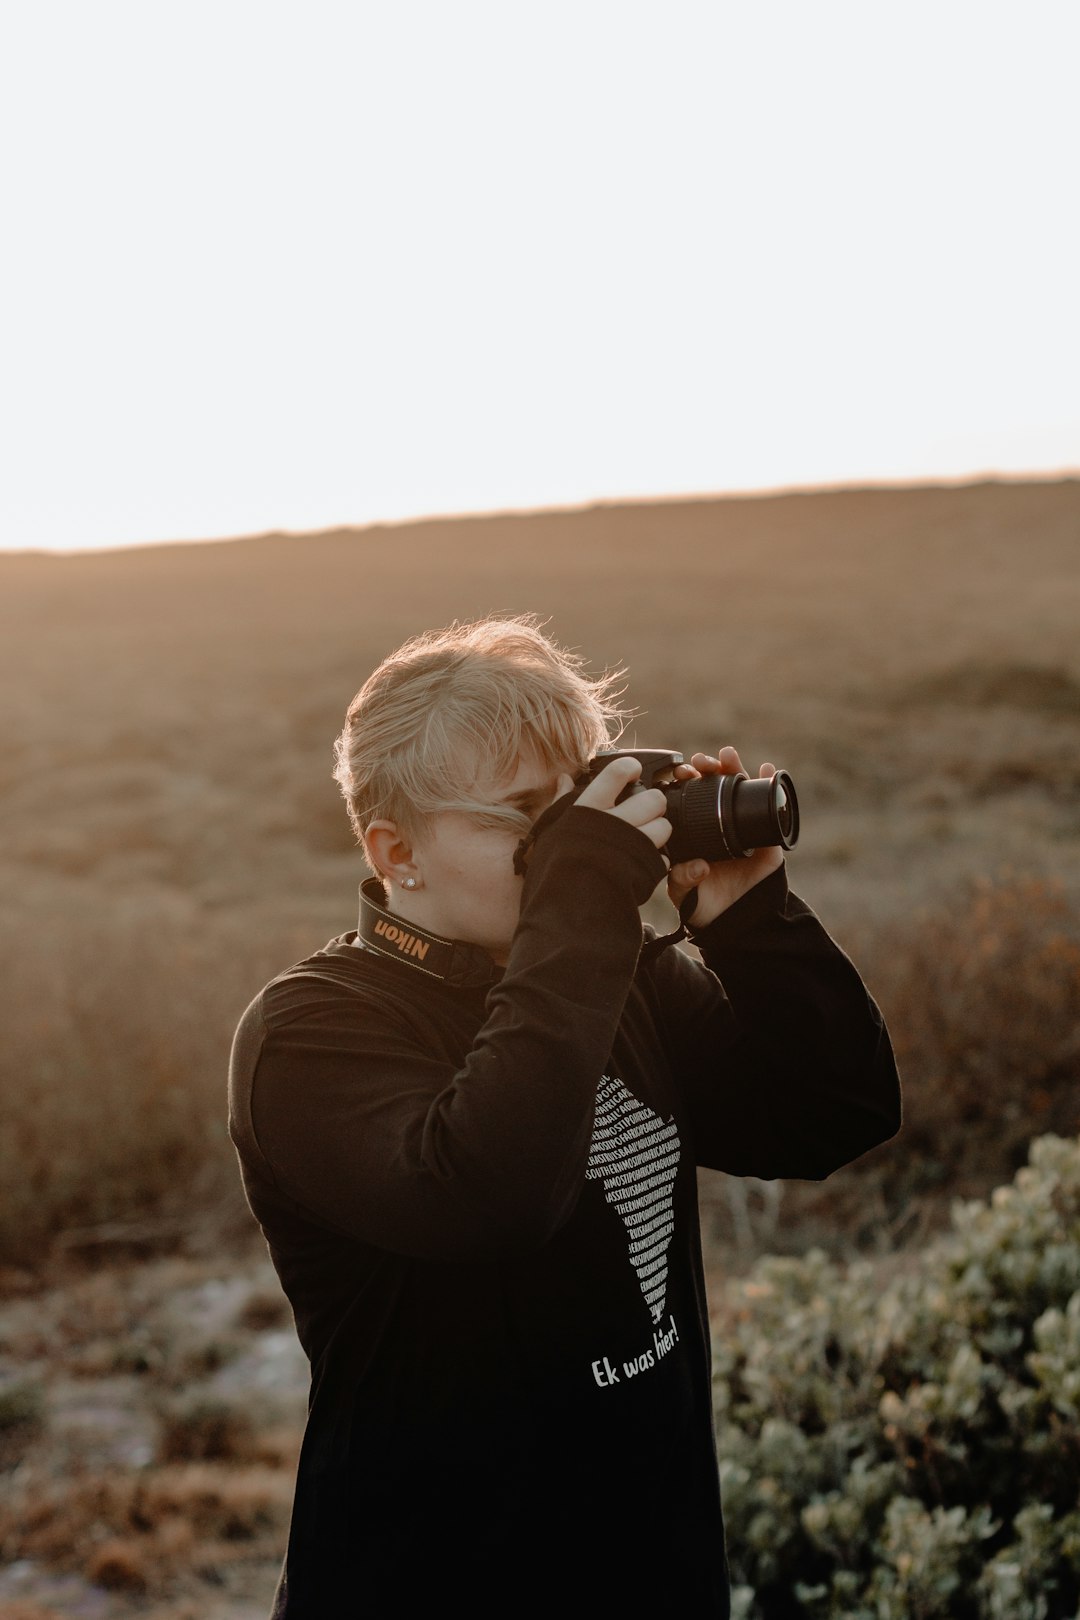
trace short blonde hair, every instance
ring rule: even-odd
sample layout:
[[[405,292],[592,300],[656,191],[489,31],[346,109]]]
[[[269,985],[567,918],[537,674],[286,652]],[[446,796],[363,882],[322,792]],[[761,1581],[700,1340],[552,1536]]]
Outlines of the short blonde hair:
[[[412,638],[379,665],[350,703],[345,725],[334,746],[334,775],[345,799],[352,827],[372,870],[376,870],[365,844],[365,829],[375,818],[393,821],[410,842],[430,827],[434,816],[444,810],[482,811],[492,820],[524,833],[530,824],[524,813],[507,808],[495,812],[476,794],[477,784],[512,777],[522,752],[532,746],[545,767],[581,770],[593,753],[619,737],[632,713],[620,705],[622,668],[591,677],[583,672],[584,660],[544,635],[537,615],[491,616]]]

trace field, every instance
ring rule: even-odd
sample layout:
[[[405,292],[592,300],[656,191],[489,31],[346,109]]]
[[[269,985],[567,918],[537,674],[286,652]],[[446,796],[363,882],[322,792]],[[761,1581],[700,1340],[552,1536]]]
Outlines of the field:
[[[713,1269],[743,1272],[763,1251],[868,1256],[895,1266],[945,1224],[950,1198],[984,1194],[1023,1164],[1032,1135],[1080,1129],[1075,1082],[1080,1036],[1080,483],[1066,480],[611,506],[68,557],[0,556],[0,659],[5,693],[0,758],[0,873],[6,900],[0,1250],[7,1299],[0,1322],[0,1459],[31,1479],[42,1522],[30,1537],[5,1522],[0,1545],[19,1578],[0,1574],[0,1615],[244,1616],[264,1613],[280,1546],[303,1389],[243,1203],[224,1127],[223,1072],[236,1016],[269,974],[353,925],[361,865],[330,770],[330,748],[350,697],[375,663],[409,634],[490,611],[535,612],[595,667],[627,666],[635,741],[685,750],[735,743],[751,770],[768,758],[790,770],[800,790],[804,837],[789,859],[792,882],[856,959],[889,1018],[905,1078],[903,1134],[821,1186],[710,1180],[702,1193]],[[268,1355],[264,1406],[238,1419],[238,1390]],[[155,1528],[141,1543],[129,1525],[141,1510]],[[68,1421],[94,1402],[107,1421]],[[158,1506],[132,1507],[134,1479]]]

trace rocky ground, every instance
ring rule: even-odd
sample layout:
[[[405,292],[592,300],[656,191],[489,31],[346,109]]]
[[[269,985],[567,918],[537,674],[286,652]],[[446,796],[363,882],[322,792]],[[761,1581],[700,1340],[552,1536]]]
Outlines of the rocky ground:
[[[271,1268],[262,1253],[217,1260],[175,1257],[116,1264],[42,1281],[13,1273],[0,1306],[0,1559],[0,1620],[44,1620],[58,1615],[90,1620],[266,1620],[282,1554],[306,1397],[306,1365]]]

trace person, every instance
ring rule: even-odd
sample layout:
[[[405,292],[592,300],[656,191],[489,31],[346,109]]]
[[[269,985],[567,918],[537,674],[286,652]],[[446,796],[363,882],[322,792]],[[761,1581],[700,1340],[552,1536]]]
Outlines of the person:
[[[484,619],[415,638],[385,659],[354,698],[336,748],[336,775],[372,876],[361,883],[359,925],[272,980],[241,1017],[230,1067],[230,1125],[250,1206],[262,1227],[312,1370],[287,1552],[273,1612],[277,1620],[463,1612],[471,1616],[729,1614],[729,1578],[710,1396],[710,1348],[694,1166],[745,1176],[821,1179],[896,1133],[902,1120],[898,1077],[884,1023],[853,965],[787,884],[782,851],[762,848],[747,859],[668,866],[666,800],[655,787],[620,798],[642,767],[616,758],[573,797],[585,766],[625,720],[613,674],[592,675],[530,615]],[[639,910],[664,881],[702,958],[658,942]],[[679,766],[681,779],[740,769],[734,748]]]

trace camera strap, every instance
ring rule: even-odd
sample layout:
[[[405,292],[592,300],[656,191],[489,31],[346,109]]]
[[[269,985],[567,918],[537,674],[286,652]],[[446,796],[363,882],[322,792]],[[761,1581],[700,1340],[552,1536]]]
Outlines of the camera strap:
[[[364,947],[458,988],[477,988],[493,984],[503,972],[481,946],[445,938],[397,916],[387,908],[381,880],[370,878],[361,883],[359,916],[357,934]]]
[[[689,920],[697,906],[698,900],[698,890],[696,885],[684,898],[679,908],[680,926],[668,935],[659,936],[643,944],[638,962],[649,963],[655,960],[664,950],[688,937]]]
[[[555,800],[534,822],[528,834],[523,837],[516,847],[513,859],[514,871],[519,877],[524,877],[527,870],[528,861],[533,846],[540,834],[561,817],[576,799],[580,788],[576,787]]]

